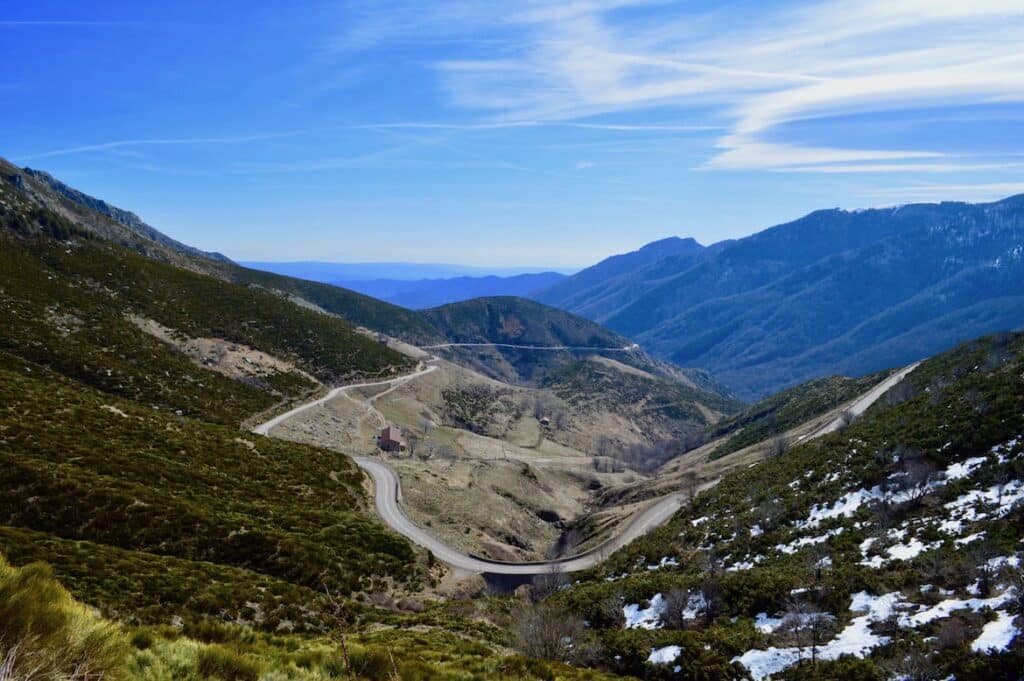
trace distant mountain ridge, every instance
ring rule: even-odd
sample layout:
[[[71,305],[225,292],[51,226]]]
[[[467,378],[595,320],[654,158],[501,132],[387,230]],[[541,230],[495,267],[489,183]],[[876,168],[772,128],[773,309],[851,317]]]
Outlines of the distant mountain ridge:
[[[658,242],[636,252],[602,262],[535,296],[539,300],[588,317],[640,342],[654,354],[682,365],[704,367],[748,400],[827,373],[864,374],[939,352],[961,341],[983,334],[1024,327],[1024,194],[989,204],[941,203],[855,211],[822,210],[740,240],[680,254],[677,242]]]
[[[550,287],[565,279],[566,275],[555,272],[539,272],[504,277],[494,275],[478,277],[468,276],[449,278],[410,280],[381,279],[369,280],[333,281],[328,283],[357,291],[408,309],[425,309],[442,305],[481,297],[502,296],[521,296],[525,297]]]
[[[706,247],[691,238],[670,237],[646,245],[636,251],[611,257],[531,296],[536,300],[572,311],[597,321],[602,321],[610,317],[656,286],[667,277],[719,251],[731,242],[722,242]]]
[[[448,279],[460,277],[509,277],[545,271],[554,271],[565,275],[576,270],[553,267],[490,267],[440,263],[400,262],[340,262],[318,261],[239,261],[241,265],[274,273],[326,283],[380,280],[411,281],[430,279]]]

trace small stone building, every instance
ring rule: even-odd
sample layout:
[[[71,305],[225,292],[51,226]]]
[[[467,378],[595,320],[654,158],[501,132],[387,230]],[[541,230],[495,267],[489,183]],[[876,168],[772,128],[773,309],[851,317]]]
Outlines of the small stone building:
[[[378,444],[381,450],[389,452],[400,452],[406,450],[406,443],[402,435],[401,429],[396,426],[388,426],[382,430],[378,438]]]

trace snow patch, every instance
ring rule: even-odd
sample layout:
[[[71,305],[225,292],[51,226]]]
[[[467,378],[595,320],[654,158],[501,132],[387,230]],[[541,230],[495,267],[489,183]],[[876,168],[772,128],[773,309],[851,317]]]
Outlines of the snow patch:
[[[845,529],[841,527],[829,531],[821,535],[810,537],[802,537],[792,541],[787,544],[780,544],[775,547],[779,552],[789,555],[796,553],[802,547],[811,545],[824,543],[829,539],[842,533]]]
[[[759,631],[766,634],[774,633],[783,623],[783,618],[779,617],[770,617],[765,613],[762,612],[756,615],[754,623],[755,628]]]
[[[639,604],[628,604],[624,606],[623,610],[626,628],[632,628],[655,629],[660,628],[662,624],[660,618],[665,609],[665,602],[660,592],[650,599],[650,605],[646,608],[640,608]]]
[[[648,565],[647,568],[648,571],[655,571],[665,567],[671,567],[678,566],[678,561],[673,557],[666,556],[661,559],[657,564]]]
[[[651,652],[647,660],[648,663],[655,664],[666,665],[675,661],[682,652],[682,648],[677,645],[671,645],[660,648],[652,648]]]
[[[997,615],[997,619],[984,625],[981,634],[971,643],[971,650],[975,652],[992,653],[1004,652],[1008,650],[1010,645],[1019,632],[1013,624],[1014,615],[1001,610]]]
[[[880,622],[890,617],[900,601],[901,595],[896,592],[877,597],[861,592],[853,595],[850,608],[851,612],[862,612],[866,614],[855,618],[831,641],[818,649],[818,659],[834,660],[843,655],[863,657],[875,648],[889,643],[890,638],[874,634],[870,629],[871,624]],[[799,662],[804,652],[797,648],[778,648],[772,647],[765,650],[751,650],[733,659],[746,667],[755,681],[761,681]]]

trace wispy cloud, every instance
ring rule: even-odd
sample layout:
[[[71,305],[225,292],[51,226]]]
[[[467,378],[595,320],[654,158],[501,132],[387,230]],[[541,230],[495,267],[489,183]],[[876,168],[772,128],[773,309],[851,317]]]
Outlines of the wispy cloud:
[[[122,22],[104,21],[55,20],[0,20],[0,27],[26,27],[71,26],[107,26],[122,25]]]
[[[296,136],[309,133],[306,131],[292,131],[288,132],[258,134],[241,136],[161,138],[144,138],[119,140],[60,148],[36,153],[18,156],[15,160],[19,162],[94,152],[101,152],[151,146],[212,145],[237,144]]]
[[[969,3],[910,0],[825,1],[760,13],[756,25],[722,9],[697,15],[684,6],[649,0],[578,1],[553,5],[527,0],[486,10],[476,3],[442,1],[423,14],[399,8],[392,24],[387,9],[377,8],[363,35],[364,41],[388,39],[389,31],[400,31],[404,39],[453,34],[460,26],[493,40],[497,46],[469,57],[439,60],[433,65],[456,106],[489,116],[498,125],[516,125],[518,121],[571,121],[581,124],[590,116],[646,111],[689,113],[698,125],[727,126],[703,168],[718,170],[761,169],[813,170],[818,165],[836,172],[845,163],[850,173],[867,167],[864,162],[886,162],[876,172],[897,171],[896,161],[914,161],[901,169],[951,171],[954,165],[941,150],[898,147],[860,148],[802,140],[792,125],[816,119],[869,113],[882,116],[908,109],[1024,101],[1024,9],[1019,0],[978,0]]]
[[[516,129],[521,128],[561,128],[643,133],[654,132],[708,132],[722,129],[714,126],[677,124],[627,125],[528,120],[475,123],[419,122],[387,122],[365,123],[236,136],[190,136],[175,138],[139,138],[118,140],[71,146],[17,156],[14,160],[21,162],[64,156],[100,152],[123,152],[141,147],[231,145],[313,135],[320,135],[348,131],[381,131],[426,130],[463,132]]]
[[[874,189],[861,194],[868,200],[891,200],[896,199],[902,202],[948,200],[952,195],[966,201],[984,201],[997,200],[1012,195],[1024,193],[1024,182],[992,182],[990,183],[953,183],[900,185]]]
[[[1016,163],[959,163],[955,162],[905,163],[847,163],[835,165],[829,164],[802,166],[798,165],[775,169],[780,172],[822,173],[827,174],[866,173],[960,173],[1015,170],[1024,170],[1024,164]]]

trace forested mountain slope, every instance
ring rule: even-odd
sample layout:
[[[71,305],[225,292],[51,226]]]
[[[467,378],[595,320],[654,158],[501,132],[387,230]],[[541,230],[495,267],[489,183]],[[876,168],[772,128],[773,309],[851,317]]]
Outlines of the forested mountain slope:
[[[560,282],[533,294],[532,298],[555,307],[572,311],[595,321],[603,322],[667,278],[712,255],[725,246],[727,241],[706,248],[693,239],[672,237],[648,244],[634,252],[612,256]]]
[[[616,288],[632,300],[611,313],[595,309],[606,293],[574,300],[541,293],[538,298],[599,320],[611,329],[637,340],[654,354],[680,364],[708,369],[745,399],[757,398],[817,376],[838,373],[857,376],[924,357],[983,333],[1020,327],[1024,322],[1024,195],[989,204],[940,203],[858,211],[824,210],[728,244],[716,252],[682,263],[672,253],[628,273]],[[562,290],[593,274],[585,270],[558,285]],[[653,267],[666,273],[652,288],[645,270]]]

